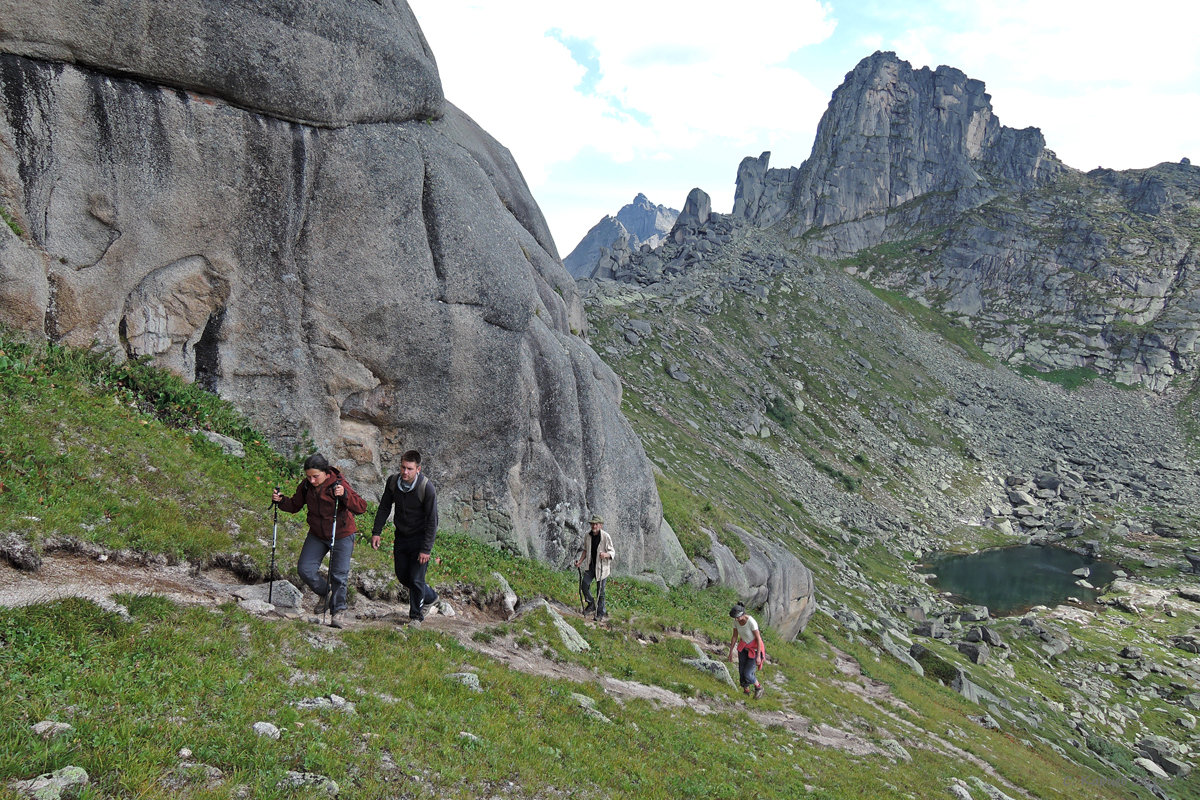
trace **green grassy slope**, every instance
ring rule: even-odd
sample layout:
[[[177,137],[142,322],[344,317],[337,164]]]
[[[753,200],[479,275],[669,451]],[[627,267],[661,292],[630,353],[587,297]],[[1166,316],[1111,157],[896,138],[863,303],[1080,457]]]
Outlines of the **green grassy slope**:
[[[978,798],[985,782],[1016,798],[1149,797],[1148,793],[1093,757],[1061,758],[1054,742],[1025,732],[989,730],[974,719],[983,711],[930,678],[922,678],[822,614],[797,642],[780,642],[768,632],[767,696],[746,704],[738,691],[681,662],[700,645],[711,657],[724,658],[729,594],[682,588],[669,592],[619,578],[610,589],[614,623],[604,629],[567,617],[592,648],[578,655],[565,650],[546,611],[535,611],[512,622],[486,621],[462,639],[428,624],[419,630],[367,623],[342,633],[301,621],[252,617],[231,603],[214,608],[182,607],[152,596],[119,596],[131,619],[74,598],[7,610],[0,619],[0,797],[14,794],[8,783],[70,765],[82,766],[92,778],[82,797],[317,797],[323,790],[280,788],[288,771],[316,773],[338,783],[343,797],[632,797],[905,798],[950,797],[951,782],[961,779]],[[296,480],[295,463],[272,454],[226,405],[142,367],[116,366],[81,352],[31,349],[6,337],[0,347],[0,530],[16,533],[49,550],[61,536],[205,563],[217,552],[236,555],[265,573],[269,557],[269,522],[264,501],[272,484]],[[431,580],[461,608],[489,595],[497,569],[524,600],[539,594],[572,605],[575,578],[454,536],[443,536]],[[681,703],[665,705],[604,692],[604,677],[671,691]],[[502,644],[547,668],[540,675],[512,669],[470,644]],[[248,446],[246,459],[231,458],[187,429],[213,427]],[[278,560],[286,572],[293,565],[301,534],[294,518],[284,536]],[[385,553],[359,548],[354,569],[391,570]],[[72,729],[45,740],[30,729],[43,719],[69,723]],[[354,709],[304,708],[304,701],[335,695],[354,703]],[[483,692],[473,692],[445,676],[466,671],[477,673]],[[250,726],[261,720],[283,730],[278,741],[255,735]],[[573,692],[591,697],[608,723],[584,712]],[[1066,718],[1048,721],[1047,731],[1068,728]]]

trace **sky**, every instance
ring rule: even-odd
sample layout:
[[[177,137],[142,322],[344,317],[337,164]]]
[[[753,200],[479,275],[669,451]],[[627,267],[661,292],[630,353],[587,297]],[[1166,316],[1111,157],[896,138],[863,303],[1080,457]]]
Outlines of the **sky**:
[[[680,209],[693,186],[710,194],[714,212],[730,212],[738,166],[742,158],[770,151],[772,168],[799,166],[809,155],[818,122],[834,90],[859,61],[877,50],[893,51],[916,68],[950,65],[985,83],[1000,123],[1013,128],[1038,127],[1060,159],[1074,168],[1142,168],[1187,157],[1200,164],[1200,7],[1194,0],[907,0],[739,0],[569,2],[562,0],[408,0],[436,57],[445,95],[511,151],[548,222],[561,256],[566,256],[593,225],[643,193],[654,203]]]

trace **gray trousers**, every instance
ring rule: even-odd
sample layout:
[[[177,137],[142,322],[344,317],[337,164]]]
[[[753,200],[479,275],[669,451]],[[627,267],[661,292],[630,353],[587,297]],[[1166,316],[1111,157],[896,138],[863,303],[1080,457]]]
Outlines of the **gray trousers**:
[[[594,603],[596,607],[596,615],[602,617],[606,615],[605,604],[605,586],[608,578],[596,580],[597,586],[597,593],[594,600],[591,591],[591,584],[595,578],[595,573],[591,570],[582,573],[580,586],[584,596],[585,603],[590,606]]]
[[[328,582],[321,574],[319,570],[326,553],[331,552],[330,542],[309,534],[306,538],[301,551],[297,567],[300,577],[313,592],[320,596],[325,596],[332,591],[328,607],[331,613],[337,613],[345,609],[352,553],[354,548],[355,534],[337,540],[330,557]]]

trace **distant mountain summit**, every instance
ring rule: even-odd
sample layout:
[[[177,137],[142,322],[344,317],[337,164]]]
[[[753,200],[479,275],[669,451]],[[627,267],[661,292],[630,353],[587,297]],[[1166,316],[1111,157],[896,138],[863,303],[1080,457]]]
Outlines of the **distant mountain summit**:
[[[680,212],[660,204],[655,206],[644,194],[640,193],[634,199],[632,203],[625,206],[617,213],[616,219],[631,234],[631,241],[635,239],[642,244],[657,246],[672,227]]]
[[[830,104],[819,123],[812,153],[799,168],[767,169],[770,153],[744,159],[739,166],[733,216],[766,228],[786,220],[793,237],[815,228],[825,232],[823,250],[830,255],[845,255],[888,239],[887,228],[932,215],[942,218],[981,205],[1002,192],[1024,192],[1049,182],[1066,168],[1046,146],[1042,133],[1034,126],[1020,130],[1002,126],[993,112],[984,84],[949,66],[916,69],[890,52],[878,52],[862,60],[833,94]]]
[[[590,230],[563,262],[573,277],[590,277],[604,254],[604,250],[635,250],[642,246],[657,247],[670,231],[680,212],[660,204],[655,206],[644,194],[639,193],[630,204],[623,206],[615,216],[606,216]]]

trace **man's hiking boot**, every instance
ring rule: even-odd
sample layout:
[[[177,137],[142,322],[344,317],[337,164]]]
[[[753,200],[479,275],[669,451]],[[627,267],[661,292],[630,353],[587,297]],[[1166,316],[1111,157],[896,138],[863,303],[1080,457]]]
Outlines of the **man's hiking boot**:
[[[341,629],[345,627],[344,623],[345,621],[344,612],[339,611],[332,614],[330,620],[330,627]]]
[[[595,602],[591,603],[588,603],[584,609],[583,614],[585,616],[590,613],[594,613],[596,610]]]
[[[319,596],[318,600],[313,609],[313,613],[317,615],[323,615],[328,607],[329,597],[329,593],[325,594],[326,595]]]
[[[754,691],[754,699],[760,699],[763,695],[764,691],[764,687],[760,684],[755,686]]]

